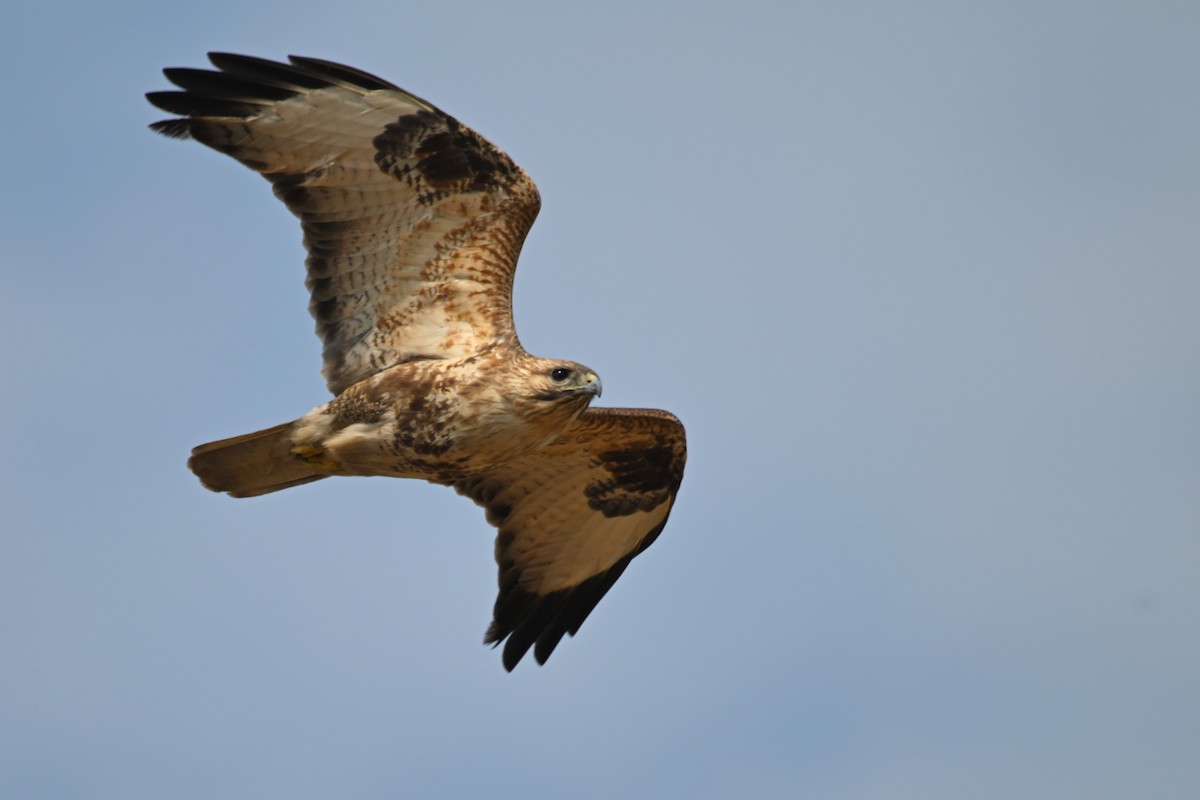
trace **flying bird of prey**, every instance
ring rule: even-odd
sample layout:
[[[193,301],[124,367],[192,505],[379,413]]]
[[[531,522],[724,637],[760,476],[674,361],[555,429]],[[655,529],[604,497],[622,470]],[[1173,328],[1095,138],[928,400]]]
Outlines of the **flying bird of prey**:
[[[373,75],[331,62],[292,56],[287,64],[217,52],[209,56],[216,70],[169,68],[163,72],[180,89],[147,93],[150,103],[177,116],[150,126],[171,138],[192,138],[241,162],[270,181],[276,195],[302,221],[311,312],[323,345],[323,375],[334,399],[283,425],[195,447],[188,465],[207,488],[237,497],[257,496],[332,476],[393,476],[449,485],[484,508],[496,534],[499,592],[484,643],[504,644],[503,665],[511,671],[531,647],[543,664],[565,634],[574,634],[624,570],[662,532],[681,481],[686,454],[684,428],[665,410],[588,408],[602,390],[596,372],[577,362],[533,356],[521,348],[512,319],[511,293],[517,257],[541,203],[531,178],[497,147],[433,105]]]

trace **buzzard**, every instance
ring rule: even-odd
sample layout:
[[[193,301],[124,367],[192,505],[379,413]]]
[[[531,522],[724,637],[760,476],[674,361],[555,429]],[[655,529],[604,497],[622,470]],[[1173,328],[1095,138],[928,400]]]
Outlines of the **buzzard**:
[[[323,375],[334,398],[287,424],[195,447],[188,464],[205,487],[237,497],[252,497],[337,475],[416,478],[452,487],[484,508],[496,534],[499,592],[484,643],[504,645],[502,663],[510,672],[530,649],[542,665],[566,633],[573,635],[626,568],[663,530],[682,478],[686,453],[684,428],[676,417],[662,410],[590,408],[602,385],[595,371],[577,362],[533,356],[522,348],[514,327],[510,297],[518,254],[541,204],[532,179],[496,146],[433,105],[371,74],[327,61],[292,56],[286,64],[241,55],[211,53],[212,70],[169,68],[163,74],[180,89],[147,93],[150,103],[177,116],[150,126],[170,138],[190,138],[236,159],[269,180],[277,197],[302,221],[311,312],[323,345]]]

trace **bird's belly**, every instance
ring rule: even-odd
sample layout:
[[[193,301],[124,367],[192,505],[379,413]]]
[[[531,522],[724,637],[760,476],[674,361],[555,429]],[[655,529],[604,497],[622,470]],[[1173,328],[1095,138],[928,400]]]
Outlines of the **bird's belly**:
[[[337,474],[428,479],[447,481],[482,472],[495,465],[529,452],[541,444],[543,438],[532,431],[533,436],[521,436],[525,431],[506,430],[503,435],[485,428],[458,432],[450,428],[407,429],[389,420],[371,423],[355,423],[335,432],[324,441],[324,450],[338,465]]]

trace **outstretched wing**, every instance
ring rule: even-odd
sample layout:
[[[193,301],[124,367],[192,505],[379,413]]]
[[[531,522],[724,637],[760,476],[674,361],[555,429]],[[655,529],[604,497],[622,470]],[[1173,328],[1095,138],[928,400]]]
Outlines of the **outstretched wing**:
[[[278,197],[302,220],[312,312],[323,344],[323,375],[335,395],[367,376],[408,360],[467,356],[493,344],[516,344],[511,314],[511,287],[518,254],[540,204],[533,181],[498,148],[436,107],[375,76],[334,63],[292,56],[288,64],[215,52],[208,57],[219,71],[172,68],[163,73],[183,91],[149,92],[150,103],[183,117],[156,123],[150,127],[173,138],[190,137],[231,156],[270,180]]]
[[[499,528],[496,545],[500,589],[485,642],[497,644],[507,638],[503,653],[503,665],[511,671],[532,645],[537,663],[544,663],[565,633],[573,635],[634,558],[655,540],[665,525],[682,478],[686,455],[685,432],[679,420],[663,410],[587,409],[553,444],[485,475],[461,481],[454,487],[486,509],[488,521]]]

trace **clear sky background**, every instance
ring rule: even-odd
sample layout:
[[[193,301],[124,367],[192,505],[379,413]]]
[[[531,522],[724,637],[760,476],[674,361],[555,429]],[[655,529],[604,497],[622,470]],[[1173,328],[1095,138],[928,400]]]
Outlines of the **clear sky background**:
[[[77,2],[15,2],[0,29],[3,453],[0,463],[0,795],[7,798],[648,797],[727,798],[1195,798],[1200,783],[1200,6],[1190,2],[728,3]],[[348,62],[411,89],[487,135],[534,175],[545,201],[516,277],[516,322],[530,351],[585,361],[605,379],[604,405],[667,407],[687,423],[691,461],[670,525],[544,669],[525,662],[511,676],[481,643],[495,593],[492,534],[478,508],[446,489],[409,481],[336,479],[245,502],[205,492],[183,465],[191,446],[291,419],[327,399],[305,297],[299,227],[258,176],[204,147],[153,136],[144,91],[167,88],[161,66],[201,66],[209,49],[280,58],[291,52]]]

